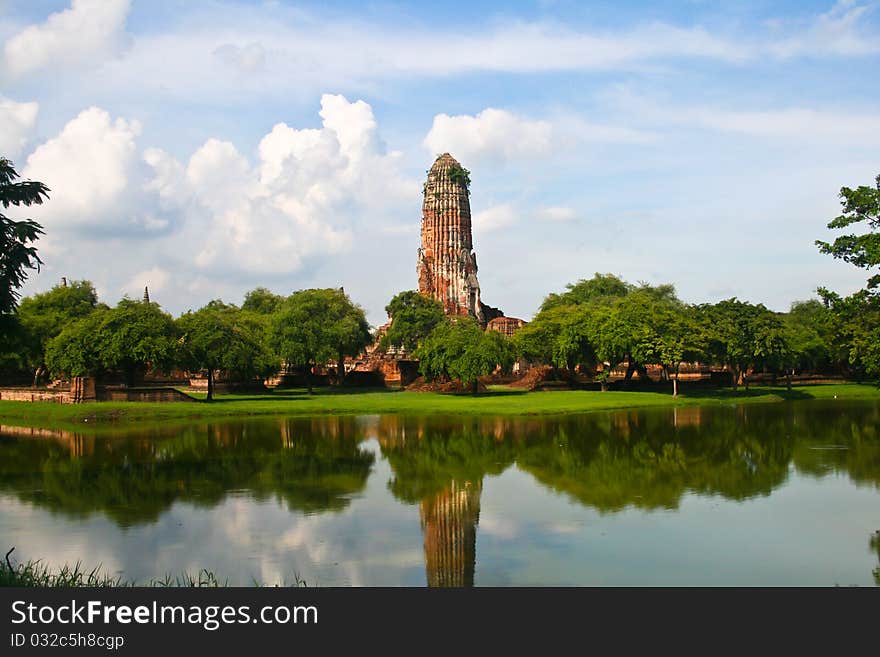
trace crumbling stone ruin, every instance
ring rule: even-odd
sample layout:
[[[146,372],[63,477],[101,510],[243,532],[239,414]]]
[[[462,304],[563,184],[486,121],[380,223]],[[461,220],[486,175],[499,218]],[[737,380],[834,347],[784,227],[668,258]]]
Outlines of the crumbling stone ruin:
[[[430,170],[424,188],[421,229],[421,245],[418,252],[417,270],[420,293],[438,299],[448,315],[469,315],[476,318],[484,328],[490,320],[503,315],[500,310],[488,306],[481,301],[476,255],[473,249],[471,214],[469,199],[469,174],[448,152],[436,159]]]
[[[477,274],[478,268],[473,244],[471,214],[469,199],[469,173],[447,152],[437,158],[430,169],[424,187],[421,227],[421,240],[417,260],[418,289],[421,294],[438,299],[447,315],[474,317],[484,329],[498,331],[509,337],[526,323],[522,319],[503,316],[503,312],[482,302]],[[387,384],[406,385],[418,375],[417,366],[410,355],[398,350],[384,351],[378,348],[378,343],[388,324],[380,328],[376,341],[355,364],[354,371],[378,373]]]

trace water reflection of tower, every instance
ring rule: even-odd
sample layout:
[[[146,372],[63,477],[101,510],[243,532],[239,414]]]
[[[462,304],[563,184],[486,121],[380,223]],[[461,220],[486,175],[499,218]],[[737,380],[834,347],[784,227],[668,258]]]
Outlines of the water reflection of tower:
[[[476,551],[476,528],[479,518],[482,481],[473,482],[453,480],[444,490],[430,498],[423,500],[420,505],[421,520],[424,536],[427,584],[432,587],[472,587],[474,582]]]

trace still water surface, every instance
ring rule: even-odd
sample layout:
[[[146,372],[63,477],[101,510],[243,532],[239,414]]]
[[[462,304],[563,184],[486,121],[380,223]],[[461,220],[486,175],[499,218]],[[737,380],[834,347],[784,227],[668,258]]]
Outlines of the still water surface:
[[[0,427],[0,548],[15,545],[19,559],[38,558],[52,565],[80,562],[135,580],[207,568],[232,584],[293,582],[297,576],[312,585],[873,585],[880,576],[880,544],[871,538],[880,527],[880,405],[876,402],[827,401],[597,413],[553,418],[458,418],[385,416],[266,419],[96,434]]]

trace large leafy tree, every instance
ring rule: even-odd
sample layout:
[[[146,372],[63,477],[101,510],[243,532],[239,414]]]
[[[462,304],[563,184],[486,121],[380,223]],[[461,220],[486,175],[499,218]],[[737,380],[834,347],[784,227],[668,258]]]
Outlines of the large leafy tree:
[[[839,191],[843,212],[828,224],[828,229],[841,229],[863,223],[868,228],[868,232],[859,235],[853,233],[839,236],[831,243],[819,240],[815,241],[821,252],[843,260],[861,268],[868,269],[880,265],[880,225],[880,174],[875,178],[875,186],[860,186],[855,189],[844,187]],[[872,289],[880,285],[880,273],[869,278],[868,287]]]
[[[23,284],[28,269],[38,269],[42,263],[33,244],[43,232],[42,227],[36,222],[30,219],[15,221],[0,213],[0,315],[15,311],[19,297],[18,289]],[[29,206],[42,203],[48,196],[49,188],[41,182],[31,181],[17,181],[20,177],[10,160],[0,156],[0,204],[4,210],[12,206]]]
[[[56,336],[47,342],[45,354],[45,361],[50,372],[57,376],[95,376],[102,372],[103,368],[99,342],[103,322],[110,309],[98,308],[96,311],[68,325]]]
[[[547,310],[553,307],[599,303],[625,296],[634,289],[633,285],[612,274],[601,274],[597,272],[591,279],[582,279],[575,283],[566,285],[567,291],[560,294],[552,293],[547,296],[541,306],[541,310]]]
[[[358,354],[372,339],[362,308],[353,303],[341,289],[308,289],[295,292],[286,299],[272,318],[269,329],[270,344],[277,354],[290,365],[301,368],[305,371],[309,393],[313,392],[311,370],[314,365],[337,360],[341,381],[344,376],[344,357]]]
[[[401,292],[393,297],[385,309],[391,320],[390,325],[381,339],[381,347],[386,349],[390,347],[401,348],[410,353],[414,352],[422,341],[444,320],[444,313],[441,303],[435,299],[410,290]]]
[[[285,297],[274,293],[264,287],[257,287],[246,294],[241,309],[247,311],[262,315],[270,315],[278,310],[281,305],[284,301]]]
[[[844,298],[832,291],[820,287],[818,291],[826,306],[833,315],[832,339],[837,356],[846,361],[853,374],[875,377],[880,376],[880,293],[880,273],[868,277],[866,288]],[[880,174],[872,186],[860,186],[855,189],[841,188],[840,196],[843,213],[828,223],[828,229],[843,229],[861,224],[868,231],[861,234],[852,233],[839,236],[832,242],[816,241],[820,251],[870,271],[880,264]]]
[[[345,377],[344,362],[345,356],[355,356],[363,351],[373,340],[369,324],[361,307],[351,301],[342,288],[321,290],[327,297],[327,310],[325,330],[326,340],[337,362],[337,381],[341,386]]]
[[[93,312],[98,306],[98,298],[94,287],[90,281],[82,280],[57,285],[48,291],[22,299],[17,312],[19,322],[22,328],[23,342],[20,348],[28,366],[34,370],[34,385],[36,386],[47,372],[45,357],[46,348],[50,340],[57,336],[68,326],[77,320]]]
[[[130,385],[149,368],[167,372],[173,366],[177,353],[178,341],[173,319],[155,303],[123,299],[114,308],[105,310],[99,309],[69,326],[48,343],[46,357],[49,368],[53,373],[79,376],[98,373],[105,370],[121,371],[124,375],[126,383]]]
[[[419,361],[419,369],[428,380],[447,379],[455,379],[472,388],[475,395],[478,391],[478,378],[491,373],[499,365],[506,369],[512,364],[514,357],[513,350],[506,337],[496,331],[483,331],[475,319],[468,317],[451,317],[435,328],[416,350],[415,354]]]
[[[704,351],[714,361],[728,365],[733,375],[734,390],[742,380],[748,390],[748,377],[750,372],[760,367],[769,367],[777,369],[788,359],[790,350],[782,318],[762,305],[744,302],[732,298],[713,305],[701,305],[698,310],[703,334],[702,338]]]
[[[214,397],[215,375],[218,370],[223,370],[242,380],[249,380],[272,369],[277,369],[276,361],[263,341],[262,327],[238,307],[215,300],[197,311],[185,313],[175,321],[180,335],[178,357],[179,364],[190,370],[205,370],[208,378],[207,400],[212,401]]]

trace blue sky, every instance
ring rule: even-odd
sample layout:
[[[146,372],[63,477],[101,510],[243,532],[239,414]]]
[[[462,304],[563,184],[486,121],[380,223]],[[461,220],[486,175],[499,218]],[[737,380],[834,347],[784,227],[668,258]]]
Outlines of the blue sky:
[[[832,236],[824,226],[837,212],[839,187],[871,183],[880,170],[880,90],[874,82],[880,61],[880,2],[576,2],[490,3],[213,2],[98,0],[0,2],[0,149],[29,177],[47,182],[53,191],[50,203],[29,213],[48,229],[39,246],[47,267],[28,281],[27,293],[49,288],[62,276],[91,279],[109,303],[149,285],[154,297],[175,314],[218,297],[237,303],[256,284],[284,293],[304,287],[343,285],[376,325],[384,320],[383,306],[395,292],[414,287],[422,179],[436,154],[448,150],[472,171],[472,205],[482,298],[512,315],[531,318],[545,294],[597,271],[615,273],[631,281],[672,282],[686,302],[703,302],[736,296],[783,310],[822,284],[846,293],[862,287],[866,274],[817,253],[812,241]]]

